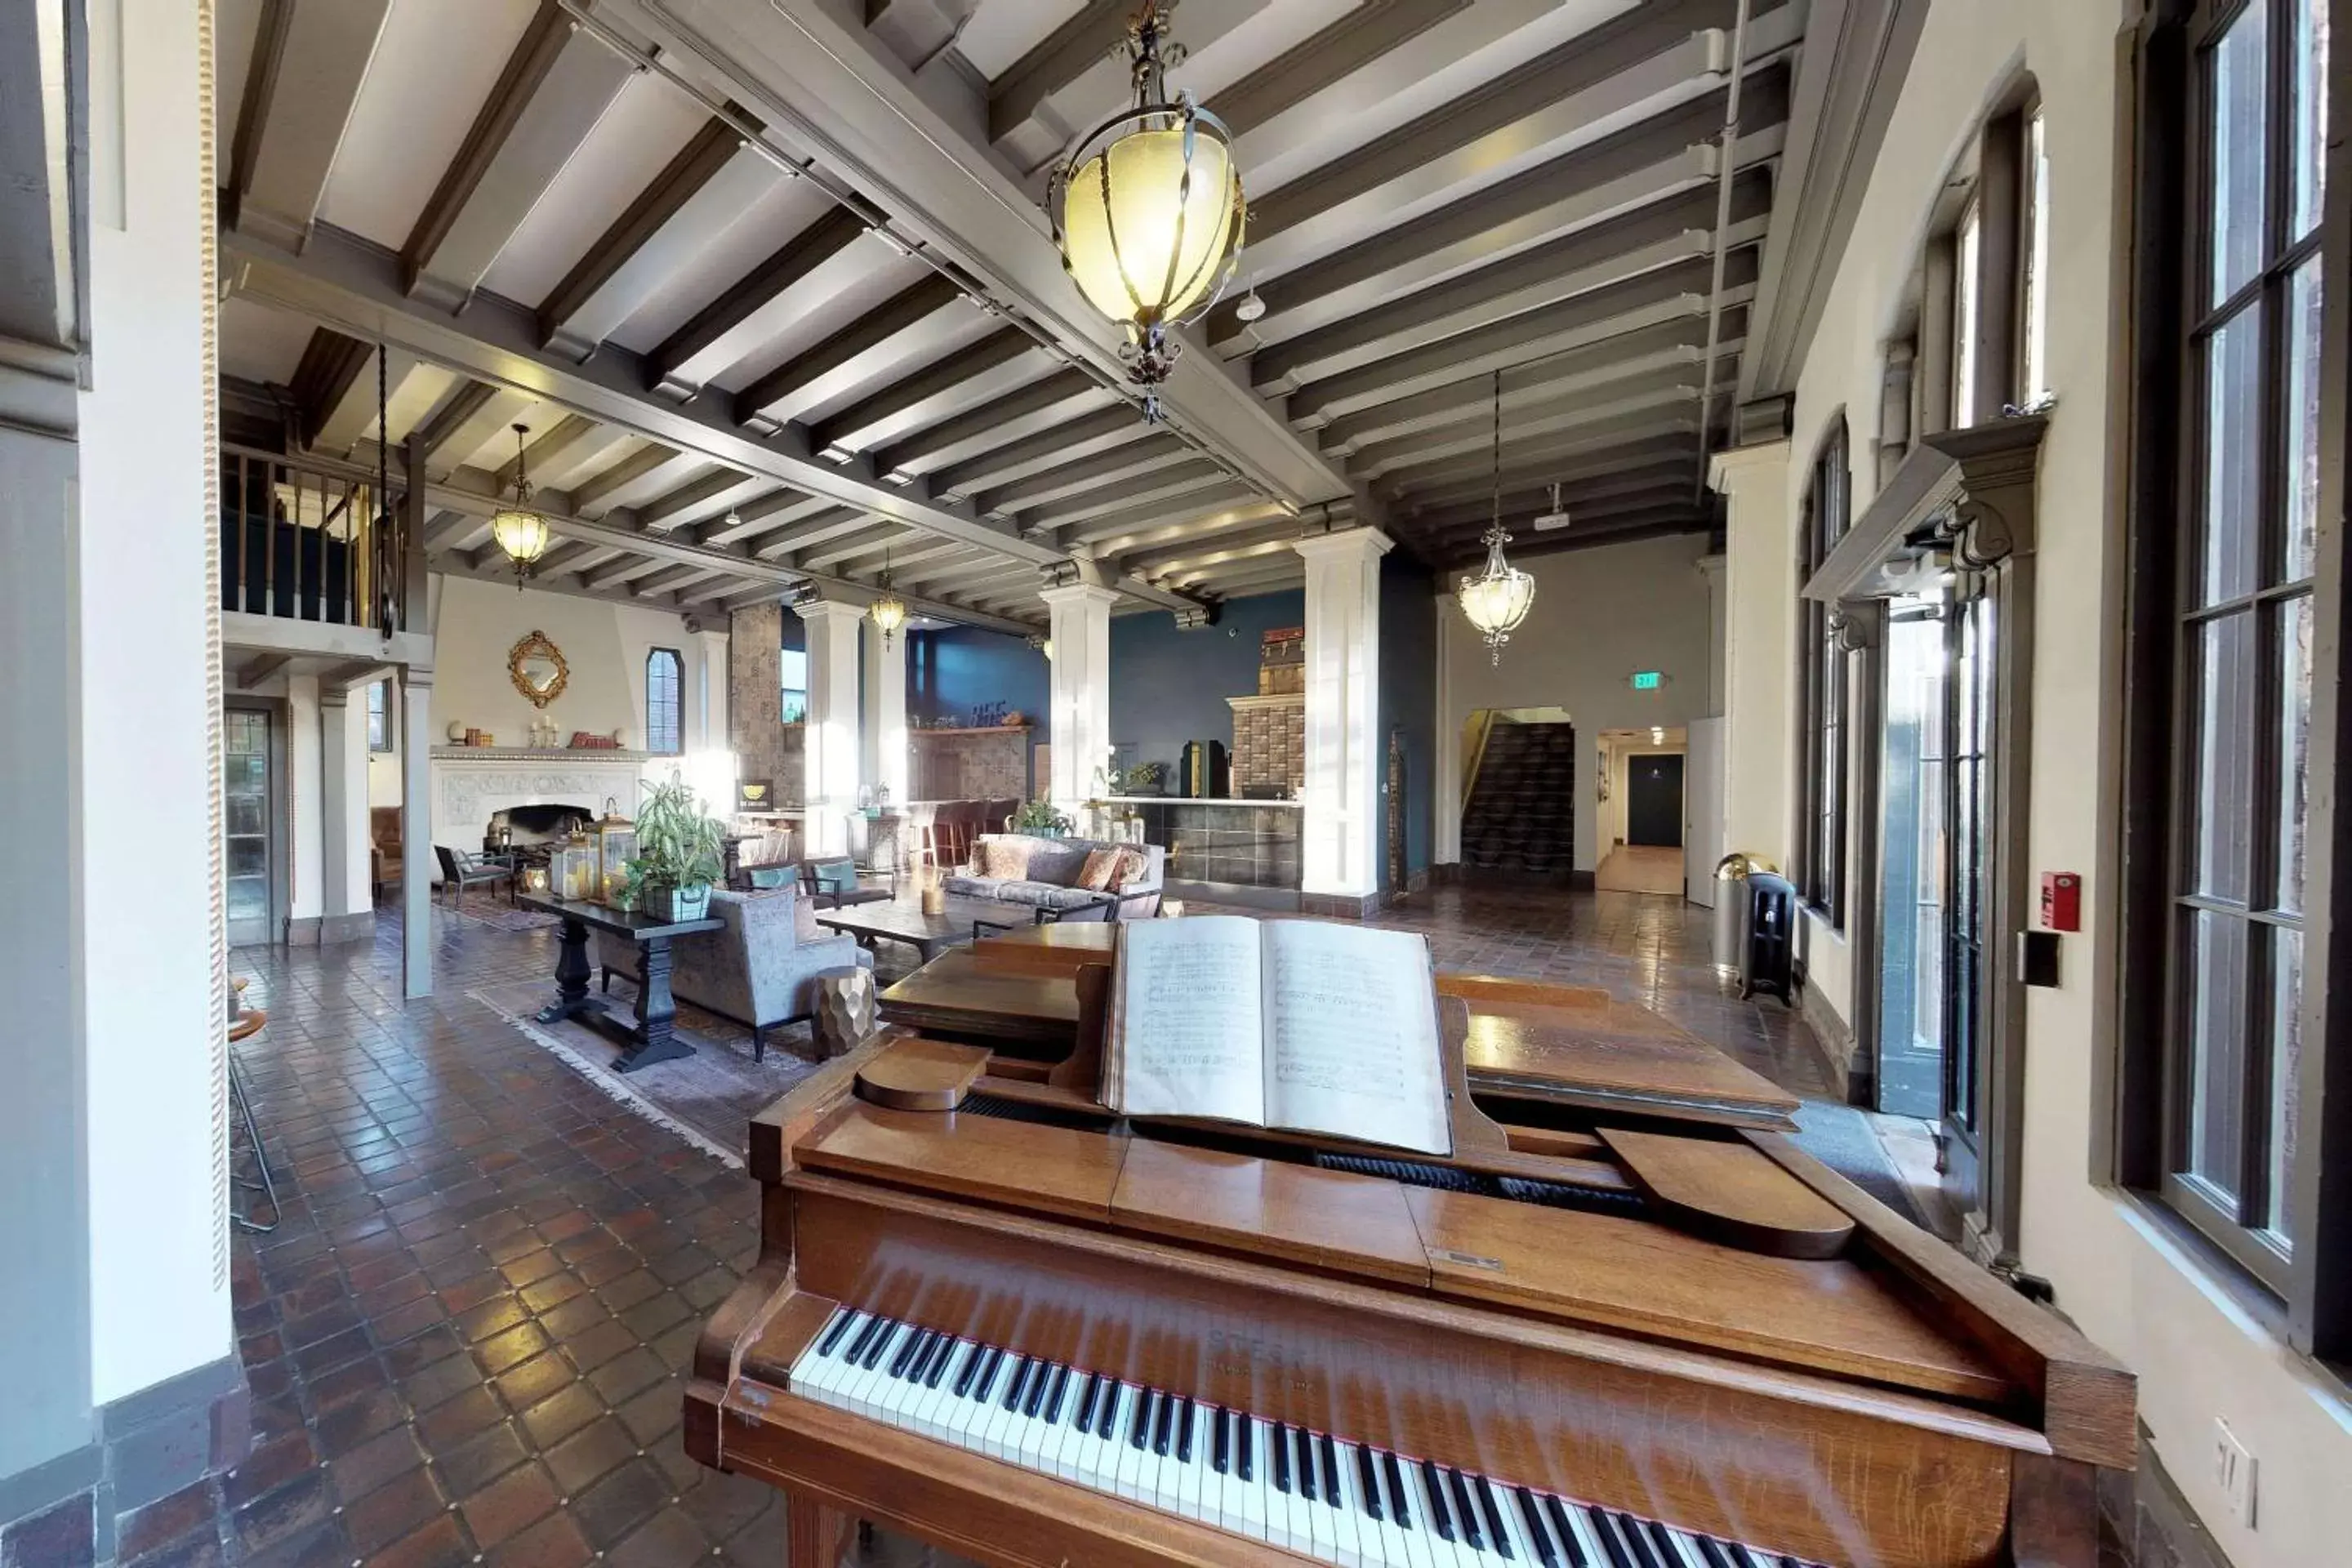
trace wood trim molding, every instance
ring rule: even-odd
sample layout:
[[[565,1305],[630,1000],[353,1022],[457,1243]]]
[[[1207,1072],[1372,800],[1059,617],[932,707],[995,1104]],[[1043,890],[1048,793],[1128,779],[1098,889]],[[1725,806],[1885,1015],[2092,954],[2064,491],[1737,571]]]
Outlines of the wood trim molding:
[[[1921,437],[1862,515],[1801,589],[1804,598],[1829,604],[1899,596],[1924,585],[1924,560],[1931,549],[1948,549],[1956,569],[1986,570],[2007,559],[2032,555],[2036,538],[2035,495],[2039,451],[2049,421],[2045,416],[2031,415]]]

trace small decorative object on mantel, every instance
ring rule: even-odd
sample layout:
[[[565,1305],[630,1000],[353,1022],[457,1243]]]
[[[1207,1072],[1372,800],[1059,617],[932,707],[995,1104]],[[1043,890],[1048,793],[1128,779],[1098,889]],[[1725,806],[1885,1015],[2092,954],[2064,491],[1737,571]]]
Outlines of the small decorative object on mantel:
[[[1025,726],[1028,722],[1025,714],[1020,710],[1014,710],[1004,713],[999,721],[1001,727],[1009,728],[1018,728]]]
[[[649,789],[634,826],[634,855],[625,861],[628,886],[648,914],[671,922],[705,919],[711,889],[723,874],[724,825],[704,814],[696,789],[680,779]]]
[[[573,732],[569,743],[571,749],[589,750],[593,749],[606,750],[617,749],[617,743],[614,737],[583,731]]]
[[[460,721],[452,721],[446,727],[446,732],[448,742],[452,744],[459,744],[466,743],[469,729]]]
[[[625,750],[629,747],[631,731],[625,725],[614,729],[610,735],[610,743],[614,748]]]

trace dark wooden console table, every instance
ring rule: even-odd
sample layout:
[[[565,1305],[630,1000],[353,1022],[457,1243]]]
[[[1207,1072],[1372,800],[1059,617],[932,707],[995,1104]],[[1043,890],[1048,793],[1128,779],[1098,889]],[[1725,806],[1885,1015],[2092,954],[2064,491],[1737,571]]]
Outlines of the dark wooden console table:
[[[673,1027],[676,1006],[670,985],[672,938],[723,929],[714,919],[672,922],[597,903],[566,900],[527,891],[517,896],[518,904],[558,916],[562,923],[556,973],[558,997],[535,1016],[541,1024],[574,1018],[611,1037],[625,1049],[613,1067],[625,1074],[648,1064],[693,1055],[693,1047],[676,1038]],[[608,1016],[605,998],[591,993],[588,934],[592,929],[635,942],[640,950],[640,979],[636,1017],[633,1026]]]

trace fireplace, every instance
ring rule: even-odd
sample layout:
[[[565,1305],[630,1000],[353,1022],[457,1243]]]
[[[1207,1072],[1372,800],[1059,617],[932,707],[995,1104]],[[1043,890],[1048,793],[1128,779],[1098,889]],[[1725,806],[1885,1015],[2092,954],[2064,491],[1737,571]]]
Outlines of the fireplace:
[[[485,826],[484,849],[519,849],[530,863],[544,863],[551,845],[579,827],[593,823],[595,815],[581,806],[559,804],[517,805],[493,812]]]

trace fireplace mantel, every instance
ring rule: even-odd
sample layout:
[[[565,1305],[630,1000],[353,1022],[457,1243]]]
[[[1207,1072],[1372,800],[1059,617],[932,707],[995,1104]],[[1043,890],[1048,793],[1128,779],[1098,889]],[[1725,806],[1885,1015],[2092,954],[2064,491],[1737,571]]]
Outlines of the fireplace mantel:
[[[638,783],[651,765],[677,763],[675,758],[617,749],[436,746],[430,752],[434,840],[451,848],[478,849],[492,813],[520,805],[566,805],[601,815],[607,798],[614,800],[624,815],[634,816]]]

